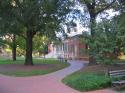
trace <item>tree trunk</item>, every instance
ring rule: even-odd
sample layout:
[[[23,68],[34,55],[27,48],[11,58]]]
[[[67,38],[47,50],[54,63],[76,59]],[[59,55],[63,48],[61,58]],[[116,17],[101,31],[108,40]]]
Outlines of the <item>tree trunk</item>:
[[[95,36],[95,32],[96,22],[96,16],[93,12],[90,16],[90,26],[91,36],[94,37]]]
[[[33,65],[32,54],[32,42],[33,36],[32,35],[32,31],[29,31],[29,29],[26,33],[26,52],[25,65]]]
[[[12,57],[13,61],[16,61],[16,36],[17,35],[13,34],[13,40],[12,53]]]
[[[92,40],[94,40],[95,35],[95,31],[96,21],[96,15],[93,13],[91,13],[90,16],[91,20],[90,18],[90,28]],[[93,65],[98,64],[96,62],[96,58],[95,60],[93,50],[92,46],[88,46],[90,47],[90,51],[91,53],[89,55],[89,65]]]

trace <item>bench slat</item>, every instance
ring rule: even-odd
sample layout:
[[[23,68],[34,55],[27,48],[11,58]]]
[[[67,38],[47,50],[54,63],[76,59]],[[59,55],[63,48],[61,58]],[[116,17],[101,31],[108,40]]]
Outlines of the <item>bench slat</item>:
[[[108,74],[111,78],[117,78],[116,79],[121,77],[125,77],[125,70],[117,70],[113,71],[109,71]],[[119,80],[114,80],[112,79],[111,83],[112,81],[112,84],[116,84],[120,85],[121,84],[125,84],[125,80],[121,79],[122,80],[117,79]]]
[[[112,76],[113,79],[113,77],[116,78],[124,77],[125,75],[121,75],[117,76]]]
[[[114,81],[111,83],[116,84],[119,83],[117,84],[121,84],[125,83],[125,80],[120,80],[122,81]]]
[[[109,73],[113,73],[120,72],[125,72],[125,70],[116,70],[114,71],[109,71]]]
[[[125,75],[125,73],[113,73],[111,74],[110,75],[110,76],[114,76],[121,75]]]

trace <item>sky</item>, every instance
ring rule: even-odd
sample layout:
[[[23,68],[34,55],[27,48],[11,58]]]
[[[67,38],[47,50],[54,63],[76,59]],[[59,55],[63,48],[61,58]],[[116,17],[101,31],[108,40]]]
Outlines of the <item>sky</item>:
[[[115,12],[111,9],[104,12],[108,13],[106,14],[103,13],[98,15],[96,20],[97,22],[101,22],[102,18],[105,18],[110,19],[114,17],[114,16],[120,14],[117,12]],[[77,32],[71,32],[71,33],[67,35],[72,36],[79,34],[82,34],[83,31],[89,31],[89,28],[82,27],[84,26],[82,25],[76,20],[77,25],[76,30],[77,28]],[[81,10],[82,10],[82,9],[81,8]]]

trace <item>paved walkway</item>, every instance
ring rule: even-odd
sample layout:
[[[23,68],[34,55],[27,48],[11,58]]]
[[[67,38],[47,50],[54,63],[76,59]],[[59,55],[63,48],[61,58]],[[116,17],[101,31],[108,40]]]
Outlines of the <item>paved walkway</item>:
[[[61,82],[62,78],[66,77],[65,76],[70,74],[80,69],[84,66],[82,62],[76,62],[73,61],[69,63],[72,64],[67,68],[64,69],[47,75],[41,76],[24,77],[12,77],[8,76],[0,75],[0,93],[81,93],[75,90],[70,88],[71,87],[66,86],[62,83]],[[107,90],[101,90],[97,91],[87,92],[85,93],[117,93],[110,90],[106,89]]]

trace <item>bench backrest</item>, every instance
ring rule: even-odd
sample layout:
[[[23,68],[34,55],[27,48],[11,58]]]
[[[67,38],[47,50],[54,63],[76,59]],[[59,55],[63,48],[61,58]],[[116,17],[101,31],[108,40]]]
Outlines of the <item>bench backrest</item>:
[[[125,75],[125,70],[117,70],[113,71],[110,71],[108,72],[109,76],[113,78],[124,77]]]

